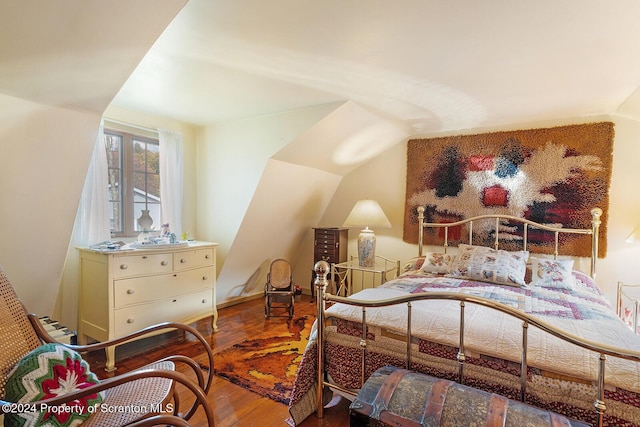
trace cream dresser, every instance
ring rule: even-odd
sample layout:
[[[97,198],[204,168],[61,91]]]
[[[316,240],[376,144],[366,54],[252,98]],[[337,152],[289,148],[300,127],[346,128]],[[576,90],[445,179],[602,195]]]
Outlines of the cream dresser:
[[[190,323],[212,315],[212,329],[217,331],[216,286],[216,243],[190,242],[188,246],[114,251],[96,251],[88,249],[80,249],[81,259],[81,280],[79,302],[79,340],[82,345],[90,338],[99,341],[115,339],[149,326],[168,321]],[[107,370],[115,370],[115,346],[107,348]]]

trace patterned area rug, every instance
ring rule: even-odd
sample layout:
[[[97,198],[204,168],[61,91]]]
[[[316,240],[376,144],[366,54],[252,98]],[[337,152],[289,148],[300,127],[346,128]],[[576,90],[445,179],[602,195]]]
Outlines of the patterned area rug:
[[[275,327],[271,327],[253,339],[246,340],[214,355],[214,370],[217,375],[226,379],[247,389],[276,401],[288,404],[299,364],[309,339],[310,331],[314,318],[296,317],[291,320],[282,319],[282,324]]]

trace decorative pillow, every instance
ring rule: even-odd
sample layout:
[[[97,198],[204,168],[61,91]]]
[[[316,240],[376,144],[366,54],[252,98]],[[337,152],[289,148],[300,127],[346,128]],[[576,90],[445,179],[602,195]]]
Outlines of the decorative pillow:
[[[425,254],[424,262],[420,268],[422,272],[441,274],[446,274],[450,272],[450,267],[454,257],[449,254],[439,253],[433,252],[429,252]]]
[[[543,259],[532,257],[531,261],[532,265],[532,272],[531,285],[535,286],[559,289],[566,289],[571,290],[575,289],[575,280],[572,273],[574,260],[561,260]]]
[[[424,256],[419,256],[421,257],[415,257],[411,259],[403,266],[403,270],[402,271],[406,273],[406,272],[413,271],[420,269],[424,262],[425,258]]]
[[[491,248],[464,244],[458,245],[458,252],[452,264],[450,276],[452,277],[483,281],[512,286],[520,286],[525,285],[524,279],[529,251],[517,251],[511,252],[503,250],[496,250]]]
[[[99,383],[98,377],[89,370],[88,364],[77,352],[59,344],[46,344],[25,355],[9,373],[5,389],[5,400],[17,403],[31,403],[61,395]],[[103,393],[95,393],[60,406],[50,411],[34,405],[35,411],[26,411],[22,413],[5,413],[5,426],[72,426],[79,425],[93,413],[93,409],[103,401]]]

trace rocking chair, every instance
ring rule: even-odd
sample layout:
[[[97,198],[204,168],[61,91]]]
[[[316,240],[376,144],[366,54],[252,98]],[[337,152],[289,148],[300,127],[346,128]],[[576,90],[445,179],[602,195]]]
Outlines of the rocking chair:
[[[82,427],[149,426],[158,425],[189,426],[189,420],[201,406],[210,427],[214,421],[212,410],[206,399],[213,376],[213,358],[211,348],[206,340],[195,328],[177,323],[165,323],[147,328],[134,334],[111,341],[83,346],[57,343],[48,333],[34,314],[28,314],[18,298],[5,273],[0,268],[0,399],[3,408],[13,408],[10,415],[3,411],[6,423],[11,416],[11,422],[20,422],[44,411],[46,417],[54,417],[56,413],[71,412],[82,419]],[[14,387],[16,374],[26,367],[44,363],[59,364],[49,366],[52,372],[62,368],[60,360],[42,358],[43,352],[48,356],[44,349],[55,349],[65,356],[68,369],[69,360],[73,360],[74,372],[79,372],[77,366],[89,366],[81,359],[80,352],[99,350],[115,344],[124,343],[152,332],[172,329],[193,335],[201,343],[207,358],[208,367],[202,367],[192,359],[182,355],[169,356],[136,370],[99,381],[87,368],[86,372],[96,380],[84,382],[81,387],[61,392],[39,394],[34,403],[22,400],[7,401],[7,393],[21,387],[23,382],[35,376],[35,370],[18,379],[20,387]],[[177,387],[187,391],[180,393],[190,405],[186,412],[180,412]],[[78,402],[86,403],[97,396],[100,403],[89,406],[78,406]],[[72,411],[81,407],[85,409],[79,414]],[[29,357],[38,354],[37,362]],[[67,381],[72,375],[65,371],[66,376]],[[31,425],[38,425],[36,419]],[[23,419],[16,421],[15,416]]]
[[[271,317],[271,308],[282,308],[286,309],[288,313],[287,317],[292,318],[294,314],[294,306],[295,292],[290,263],[284,259],[275,259],[270,265],[264,292],[265,298],[265,318]]]

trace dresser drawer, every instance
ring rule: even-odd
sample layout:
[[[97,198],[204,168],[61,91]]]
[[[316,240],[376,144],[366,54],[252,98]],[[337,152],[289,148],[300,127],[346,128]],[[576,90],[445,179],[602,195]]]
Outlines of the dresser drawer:
[[[130,305],[167,298],[213,287],[213,280],[216,269],[212,266],[185,271],[149,277],[142,277],[118,280],[114,281],[114,307],[118,308]]]
[[[185,319],[212,312],[213,308],[213,289],[209,289],[198,292],[182,295],[174,298],[126,307],[114,311],[114,330],[116,336],[121,336],[135,332],[143,328],[163,322],[178,321]]]
[[[171,253],[158,253],[156,254],[146,254],[115,257],[112,267],[112,273],[114,278],[129,277],[152,274],[160,274],[172,271],[172,263],[173,259]]]
[[[182,270],[205,266],[210,266],[214,265],[214,251],[210,248],[206,248],[204,249],[200,249],[189,251],[181,251],[173,254],[173,262],[174,270]]]

